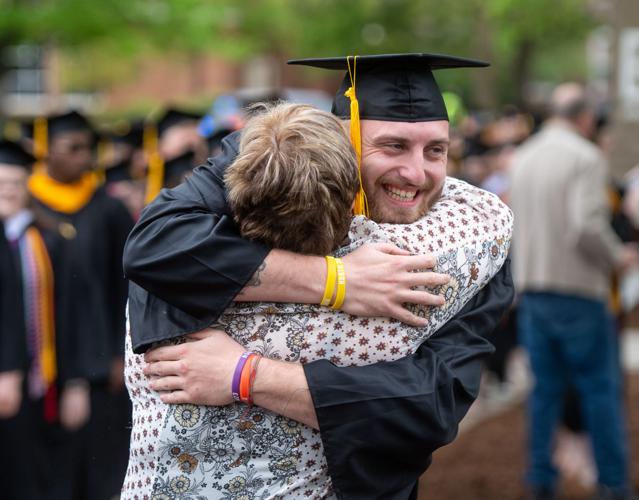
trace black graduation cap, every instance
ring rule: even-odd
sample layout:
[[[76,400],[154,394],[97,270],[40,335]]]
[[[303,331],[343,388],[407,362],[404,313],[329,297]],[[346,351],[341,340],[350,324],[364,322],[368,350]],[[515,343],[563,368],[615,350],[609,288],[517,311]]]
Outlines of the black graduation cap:
[[[62,133],[80,131],[88,131],[94,133],[94,129],[86,117],[76,111],[71,111],[62,114],[52,115],[47,117],[47,129],[48,137],[51,138]]]
[[[391,54],[289,60],[288,64],[302,65],[334,70],[346,71],[345,77],[334,99],[332,111],[336,116],[343,118],[351,118],[351,100],[343,94],[351,87],[355,87],[355,92],[359,105],[359,118],[364,119],[409,122],[448,120],[448,116],[442,95],[432,73],[433,70],[472,67],[485,67],[490,64],[482,61],[446,55],[421,53]]]
[[[130,161],[126,159],[105,169],[104,171],[105,177],[105,183],[108,184],[114,182],[123,181],[132,179],[129,171],[130,165]]]
[[[167,186],[172,187],[180,183],[184,175],[192,171],[195,166],[194,161],[194,155],[193,151],[187,151],[187,152],[173,159],[165,161],[164,166],[164,185]]]
[[[22,167],[30,171],[37,158],[27,152],[18,144],[12,141],[4,140],[0,140],[0,164],[4,164]]]
[[[157,123],[157,129],[160,136],[164,134],[170,128],[177,125],[188,122],[199,122],[203,116],[197,114],[173,108],[168,108]]]
[[[142,147],[144,134],[144,124],[143,120],[134,120],[127,125],[126,130],[113,134],[111,139],[115,143],[123,143],[136,148]]]
[[[481,156],[487,153],[490,150],[478,135],[474,137],[465,138],[464,143],[463,159],[470,157],[475,156]]]

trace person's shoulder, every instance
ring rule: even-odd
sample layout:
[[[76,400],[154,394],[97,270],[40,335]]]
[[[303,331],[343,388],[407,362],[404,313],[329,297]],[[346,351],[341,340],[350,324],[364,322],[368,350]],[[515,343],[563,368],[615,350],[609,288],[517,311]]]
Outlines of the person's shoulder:
[[[221,144],[222,148],[219,154],[208,159],[205,165],[197,168],[207,171],[208,170],[222,180],[226,169],[235,159],[239,152],[239,146],[241,134],[239,130],[230,134],[223,138]]]
[[[192,174],[181,184],[169,190],[162,190],[170,194],[169,198],[184,199],[191,199],[196,196],[202,203],[211,206],[217,206],[216,202],[225,191],[224,177],[227,167],[234,161],[238,154],[239,148],[240,131],[236,131],[225,137],[222,141],[222,151],[215,156],[207,159],[206,163],[195,168]]]
[[[90,213],[91,216],[104,221],[109,220],[118,221],[126,224],[133,223],[133,218],[123,202],[109,193],[105,186],[101,186],[96,191],[90,203],[92,209]]]
[[[121,200],[109,193],[104,185],[98,188],[94,194],[92,202],[99,203],[102,207],[106,207],[107,209],[118,210],[122,209],[127,210],[124,204]]]
[[[535,155],[539,149],[543,149],[548,142],[554,140],[552,131],[542,129],[529,137],[519,146],[517,148],[515,152],[513,162],[526,157],[528,155]]]

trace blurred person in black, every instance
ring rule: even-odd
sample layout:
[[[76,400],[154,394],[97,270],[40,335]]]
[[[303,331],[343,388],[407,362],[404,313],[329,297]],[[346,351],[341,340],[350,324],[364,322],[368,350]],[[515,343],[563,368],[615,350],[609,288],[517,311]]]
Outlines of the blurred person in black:
[[[198,114],[171,107],[166,109],[157,122],[158,146],[158,150],[160,155],[164,161],[170,161],[192,150],[195,157],[196,164],[206,161],[208,154],[208,147],[205,139],[199,133],[198,126],[202,116]]]
[[[455,438],[458,424],[477,394],[481,361],[493,348],[483,337],[492,329],[513,296],[508,264],[476,298],[435,336],[423,343],[416,354],[397,361],[361,367],[337,367],[325,359],[304,365],[275,363],[270,381],[293,390],[276,396],[270,409],[304,422],[319,422],[330,474],[338,494],[347,498],[415,498],[417,479],[430,462],[432,451]],[[130,295],[131,330],[137,352],[158,339],[201,330],[209,326],[240,292],[240,300],[316,301],[314,285],[324,280],[324,259],[281,253],[240,238],[224,200],[223,171],[237,154],[237,133],[223,140],[223,153],[206,167],[197,169],[189,180],[174,190],[165,191],[147,208],[127,244],[125,267],[130,277],[152,293],[132,284]],[[367,185],[369,200],[376,200],[387,222],[414,215],[416,198],[422,210],[437,193],[436,187],[423,188],[424,178],[434,174],[426,169],[448,138],[447,113],[430,69],[483,65],[477,62],[450,57],[418,55],[357,57],[357,89],[362,121],[388,131],[382,144],[365,142],[371,138],[364,134],[363,171],[375,164],[374,157],[386,158],[385,168],[406,169],[402,175],[421,177],[410,189],[411,201],[404,210],[390,210],[387,189],[395,182],[408,187],[408,180],[387,180],[385,184]],[[424,297],[406,299],[407,288],[424,278],[406,271],[425,267],[426,257],[389,255],[374,247],[365,248],[346,263],[348,288],[344,310],[358,315],[393,316],[416,326],[424,323],[401,306],[404,302],[428,300]],[[334,101],[334,114],[349,120],[352,107],[344,93],[350,86],[348,73]],[[209,338],[188,344],[188,352],[223,353]],[[346,58],[297,62],[346,71]],[[432,127],[446,132],[442,142],[423,141],[421,134]],[[205,400],[209,395],[229,389],[225,386],[204,388],[201,404],[225,404]],[[216,367],[207,362],[211,373]]]
[[[72,111],[64,114],[51,116],[46,119],[46,148],[37,148],[45,151],[44,168],[35,172],[29,180],[29,188],[38,209],[56,221],[59,231],[67,241],[65,256],[70,265],[64,277],[74,298],[63,313],[76,330],[70,335],[86,339],[79,354],[80,370],[87,375],[90,382],[91,418],[85,427],[74,458],[76,467],[75,482],[82,498],[109,498],[118,492],[126,467],[128,443],[127,425],[130,421],[130,409],[123,383],[123,357],[125,322],[126,284],[121,268],[122,253],[125,239],[132,226],[132,219],[121,202],[109,196],[100,185],[93,169],[95,138],[91,125],[83,115]],[[43,135],[36,130],[34,136],[36,143]]]
[[[137,120],[128,124],[128,129],[122,134],[112,134],[110,141],[111,163],[107,165],[104,172],[105,176],[105,187],[108,194],[122,201],[135,221],[137,220],[144,205],[147,161],[143,146],[144,126],[143,121]]]
[[[78,433],[89,417],[89,398],[88,385],[79,363],[80,344],[87,338],[72,338],[72,334],[77,333],[65,312],[72,297],[65,278],[65,241],[58,232],[53,220],[42,216],[32,209],[27,183],[35,159],[17,144],[9,141],[0,141],[0,218],[4,222],[3,241],[5,234],[9,243],[8,254],[3,255],[3,264],[12,263],[16,272],[9,289],[3,275],[2,295],[10,294],[14,302],[11,310],[2,309],[3,317],[13,319],[9,330],[2,329],[2,361],[0,365],[0,419],[0,432],[3,445],[12,451],[11,455],[2,454],[3,469],[8,479],[4,487],[10,498],[73,498],[72,469],[73,449]]]
[[[188,151],[173,159],[164,163],[164,174],[163,187],[170,188],[176,187],[186,179],[192,172],[196,165],[194,162],[194,154],[192,151]]]

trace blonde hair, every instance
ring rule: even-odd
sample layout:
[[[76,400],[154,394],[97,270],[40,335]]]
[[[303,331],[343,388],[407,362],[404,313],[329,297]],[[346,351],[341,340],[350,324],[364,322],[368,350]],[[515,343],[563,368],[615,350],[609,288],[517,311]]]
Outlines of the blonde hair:
[[[332,115],[308,105],[281,103],[258,105],[259,113],[250,118],[242,132],[239,155],[228,168],[225,175],[229,204],[243,237],[260,241],[272,247],[308,254],[325,255],[339,245],[346,236],[351,219],[352,205],[359,186],[355,153],[340,121]]]

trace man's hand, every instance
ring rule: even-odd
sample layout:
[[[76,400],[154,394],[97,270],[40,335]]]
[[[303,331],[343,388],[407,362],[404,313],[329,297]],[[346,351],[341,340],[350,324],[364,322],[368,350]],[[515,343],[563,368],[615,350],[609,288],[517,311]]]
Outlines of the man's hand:
[[[161,399],[164,403],[175,404],[187,403],[218,406],[232,404],[231,385],[232,377],[239,358],[245,349],[221,330],[208,329],[188,336],[189,339],[195,341],[173,346],[163,346],[146,352],[145,359],[148,364],[144,369],[144,373],[151,378],[151,388],[161,393]]]
[[[434,287],[448,283],[450,279],[448,275],[425,271],[434,267],[436,259],[431,255],[411,256],[408,252],[390,244],[373,244],[363,246],[343,258],[346,275],[346,295],[343,310],[356,316],[381,316],[392,317],[412,326],[427,326],[427,319],[415,315],[403,307],[407,303],[429,306],[441,306],[445,302],[443,297],[423,290],[414,290],[415,287]]]
[[[67,383],[64,388],[60,402],[60,421],[63,427],[69,431],[73,431],[77,430],[86,424],[90,416],[90,388],[88,383],[84,380],[75,380]]]
[[[15,416],[19,411],[22,400],[22,389],[23,373],[18,370],[0,373],[0,418],[10,418]]]

